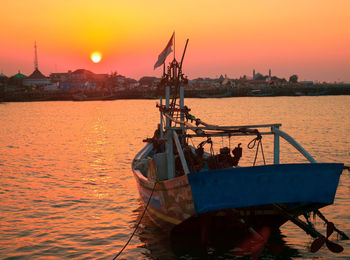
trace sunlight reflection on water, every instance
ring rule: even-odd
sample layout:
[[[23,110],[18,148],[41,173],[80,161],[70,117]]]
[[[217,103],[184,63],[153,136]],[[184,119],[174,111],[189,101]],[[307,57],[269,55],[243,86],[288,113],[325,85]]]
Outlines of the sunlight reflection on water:
[[[0,224],[0,258],[23,256],[30,258],[113,258],[129,237],[141,211],[136,183],[132,175],[130,164],[134,156],[144,144],[142,140],[147,137],[151,137],[159,119],[154,100],[118,100],[103,102],[52,102],[8,103],[0,104],[0,157]],[[350,142],[348,136],[350,128],[349,96],[324,96],[316,97],[235,98],[219,99],[185,99],[186,104],[192,108],[191,113],[210,123],[232,125],[282,123],[282,129],[291,135],[301,144],[320,162],[342,162],[350,166]],[[122,258],[170,259],[182,256],[171,245],[171,241],[152,227],[146,217],[140,230],[123,254]],[[289,257],[295,258],[350,259],[350,241],[339,241],[345,249],[341,255],[335,255],[324,249],[315,254],[308,253],[310,238],[289,223],[281,227],[283,237],[278,239],[285,241],[292,251]],[[335,204],[321,210],[344,231],[350,235],[350,183],[349,172],[344,172],[341,178]],[[293,161],[300,162],[306,161],[282,141],[281,162]],[[268,163],[272,163],[272,152],[271,137],[263,137],[263,143]],[[244,146],[242,165],[251,165],[255,151],[250,151]],[[236,138],[229,143],[218,138],[216,149],[223,144],[234,146],[239,142],[246,143],[252,138]],[[213,252],[215,257],[229,258],[230,250],[223,252]],[[265,259],[273,258],[266,252]]]

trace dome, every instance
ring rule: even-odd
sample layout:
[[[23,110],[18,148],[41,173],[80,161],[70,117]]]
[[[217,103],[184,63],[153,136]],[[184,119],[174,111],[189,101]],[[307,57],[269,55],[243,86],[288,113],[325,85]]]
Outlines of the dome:
[[[11,77],[12,78],[22,79],[27,78],[27,76],[23,74],[20,73],[20,71],[17,71],[19,72]]]

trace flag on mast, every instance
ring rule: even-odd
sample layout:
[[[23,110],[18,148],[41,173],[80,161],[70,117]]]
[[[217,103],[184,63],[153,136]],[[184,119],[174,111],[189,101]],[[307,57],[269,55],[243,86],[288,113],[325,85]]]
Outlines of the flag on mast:
[[[165,62],[165,60],[169,54],[173,51],[171,47],[173,46],[174,42],[174,40],[175,32],[174,32],[171,37],[167,45],[163,51],[159,54],[158,59],[154,66],[154,70],[155,69],[160,66]]]

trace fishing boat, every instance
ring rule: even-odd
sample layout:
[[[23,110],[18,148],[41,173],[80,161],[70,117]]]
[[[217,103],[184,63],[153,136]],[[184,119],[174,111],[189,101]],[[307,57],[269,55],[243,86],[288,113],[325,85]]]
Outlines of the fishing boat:
[[[180,63],[174,58],[165,71],[159,86],[159,91],[164,93],[156,107],[160,112],[160,121],[152,138],[144,139],[145,145],[136,155],[132,163],[132,168],[145,209],[150,218],[166,232],[200,232],[201,239],[204,244],[208,243],[211,231],[219,229],[246,229],[258,235],[256,231],[263,227],[278,228],[287,221],[291,221],[316,239],[311,250],[316,252],[325,242],[333,252],[342,252],[341,246],[329,240],[329,235],[335,230],[346,238],[345,234],[339,230],[323,216],[319,209],[333,203],[339,181],[344,165],[340,163],[319,163],[297,142],[289,135],[281,129],[281,124],[246,125],[236,126],[221,126],[207,123],[189,113],[191,109],[184,104],[184,90],[188,82],[182,71],[182,65],[188,41],[187,41]],[[214,152],[213,141],[216,137],[232,139],[243,136],[250,137],[249,148],[256,149],[255,158],[252,166],[239,166],[242,155],[242,148],[240,143],[233,150],[225,146]],[[282,137],[307,159],[309,163],[280,163],[280,141]],[[273,135],[273,161],[269,164],[264,160],[264,165],[255,165],[258,154],[263,154],[262,138],[268,135]],[[329,233],[325,236],[318,232],[311,223],[309,217],[312,212],[316,214],[329,224]],[[191,143],[193,139],[199,140],[196,146]],[[305,220],[300,219],[305,215]]]

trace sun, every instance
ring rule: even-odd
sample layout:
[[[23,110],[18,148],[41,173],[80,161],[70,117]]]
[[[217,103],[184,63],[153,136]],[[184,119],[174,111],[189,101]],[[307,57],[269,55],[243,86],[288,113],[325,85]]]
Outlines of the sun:
[[[100,62],[102,57],[101,53],[97,52],[93,52],[91,55],[91,59],[94,63],[98,63]]]

